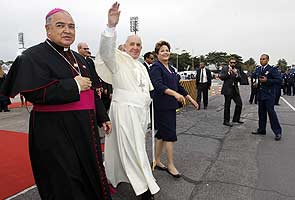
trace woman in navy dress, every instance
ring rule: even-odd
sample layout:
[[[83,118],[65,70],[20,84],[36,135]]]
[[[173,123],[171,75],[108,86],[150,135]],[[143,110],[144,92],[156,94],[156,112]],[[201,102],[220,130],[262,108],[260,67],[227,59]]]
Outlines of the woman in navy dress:
[[[150,77],[154,87],[153,98],[155,114],[155,126],[158,131],[155,136],[157,140],[156,141],[156,168],[161,170],[165,170],[174,177],[179,178],[180,174],[176,168],[173,161],[173,146],[175,141],[177,141],[176,130],[176,110],[179,106],[178,102],[184,103],[186,99],[190,101],[195,108],[199,108],[197,103],[187,92],[179,83],[179,77],[173,68],[169,65],[170,49],[170,44],[165,41],[161,41],[155,44],[155,52],[157,56],[158,60],[151,66],[150,71]],[[161,161],[161,155],[163,147],[167,148],[166,149],[167,155],[167,168]]]

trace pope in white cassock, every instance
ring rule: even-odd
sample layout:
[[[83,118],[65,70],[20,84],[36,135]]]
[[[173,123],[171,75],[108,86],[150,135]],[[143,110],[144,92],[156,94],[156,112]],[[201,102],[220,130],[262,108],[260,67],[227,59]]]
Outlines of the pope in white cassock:
[[[108,24],[106,30],[102,33],[99,51],[95,61],[97,73],[104,81],[110,83],[114,88],[111,105],[109,113],[110,118],[113,124],[113,129],[111,133],[105,137],[105,166],[107,178],[115,188],[121,182],[126,182],[131,184],[137,196],[142,194],[142,199],[153,199],[153,194],[157,193],[160,189],[153,176],[147,154],[145,144],[145,136],[148,123],[150,119],[149,114],[149,107],[151,100],[149,92],[154,89],[145,67],[137,60],[142,49],[141,40],[138,36],[134,35],[128,37],[124,47],[125,52],[116,49],[116,37],[115,28],[119,20],[120,13],[119,8],[119,3],[114,3],[108,13]]]

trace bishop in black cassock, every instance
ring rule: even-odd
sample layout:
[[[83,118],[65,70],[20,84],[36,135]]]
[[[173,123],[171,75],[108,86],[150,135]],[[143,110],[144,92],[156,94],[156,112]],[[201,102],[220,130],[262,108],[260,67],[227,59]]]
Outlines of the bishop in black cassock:
[[[42,199],[67,200],[110,200],[111,198],[103,164],[97,125],[102,125],[106,131],[110,131],[109,119],[101,100],[91,87],[91,80],[96,72],[87,66],[86,60],[77,53],[70,49],[70,45],[75,41],[75,25],[69,13],[61,9],[54,9],[46,16],[46,29],[48,39],[44,42],[28,49],[14,61],[0,92],[5,95],[13,97],[20,92],[28,101],[33,102],[33,109],[30,114],[29,139],[29,145],[30,157],[35,181]]]

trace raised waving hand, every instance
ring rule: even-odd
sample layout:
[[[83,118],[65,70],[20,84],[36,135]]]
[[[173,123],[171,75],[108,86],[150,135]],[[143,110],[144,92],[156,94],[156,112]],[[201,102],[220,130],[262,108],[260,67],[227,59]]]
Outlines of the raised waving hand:
[[[117,2],[115,2],[109,10],[108,13],[108,27],[112,28],[113,27],[114,27],[118,24],[120,16],[120,12],[122,11],[119,11],[119,6],[121,5]]]

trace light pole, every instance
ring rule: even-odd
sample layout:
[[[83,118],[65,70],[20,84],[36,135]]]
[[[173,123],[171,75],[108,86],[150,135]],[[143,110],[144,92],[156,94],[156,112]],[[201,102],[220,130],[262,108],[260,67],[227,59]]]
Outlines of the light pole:
[[[139,24],[138,20],[138,16],[134,16],[136,17],[130,17],[130,32],[134,32],[136,35],[136,31],[137,33],[139,29],[138,28]]]
[[[193,49],[192,50],[192,55],[191,53],[192,59],[192,70],[194,70],[194,62]]]
[[[24,46],[24,34],[25,33],[22,32],[18,33],[18,42],[20,46],[18,50],[17,55],[21,55],[22,53],[26,48]]]
[[[178,73],[179,62],[178,59],[179,54],[178,56],[178,52],[179,48],[175,48],[176,56],[176,68]]]

